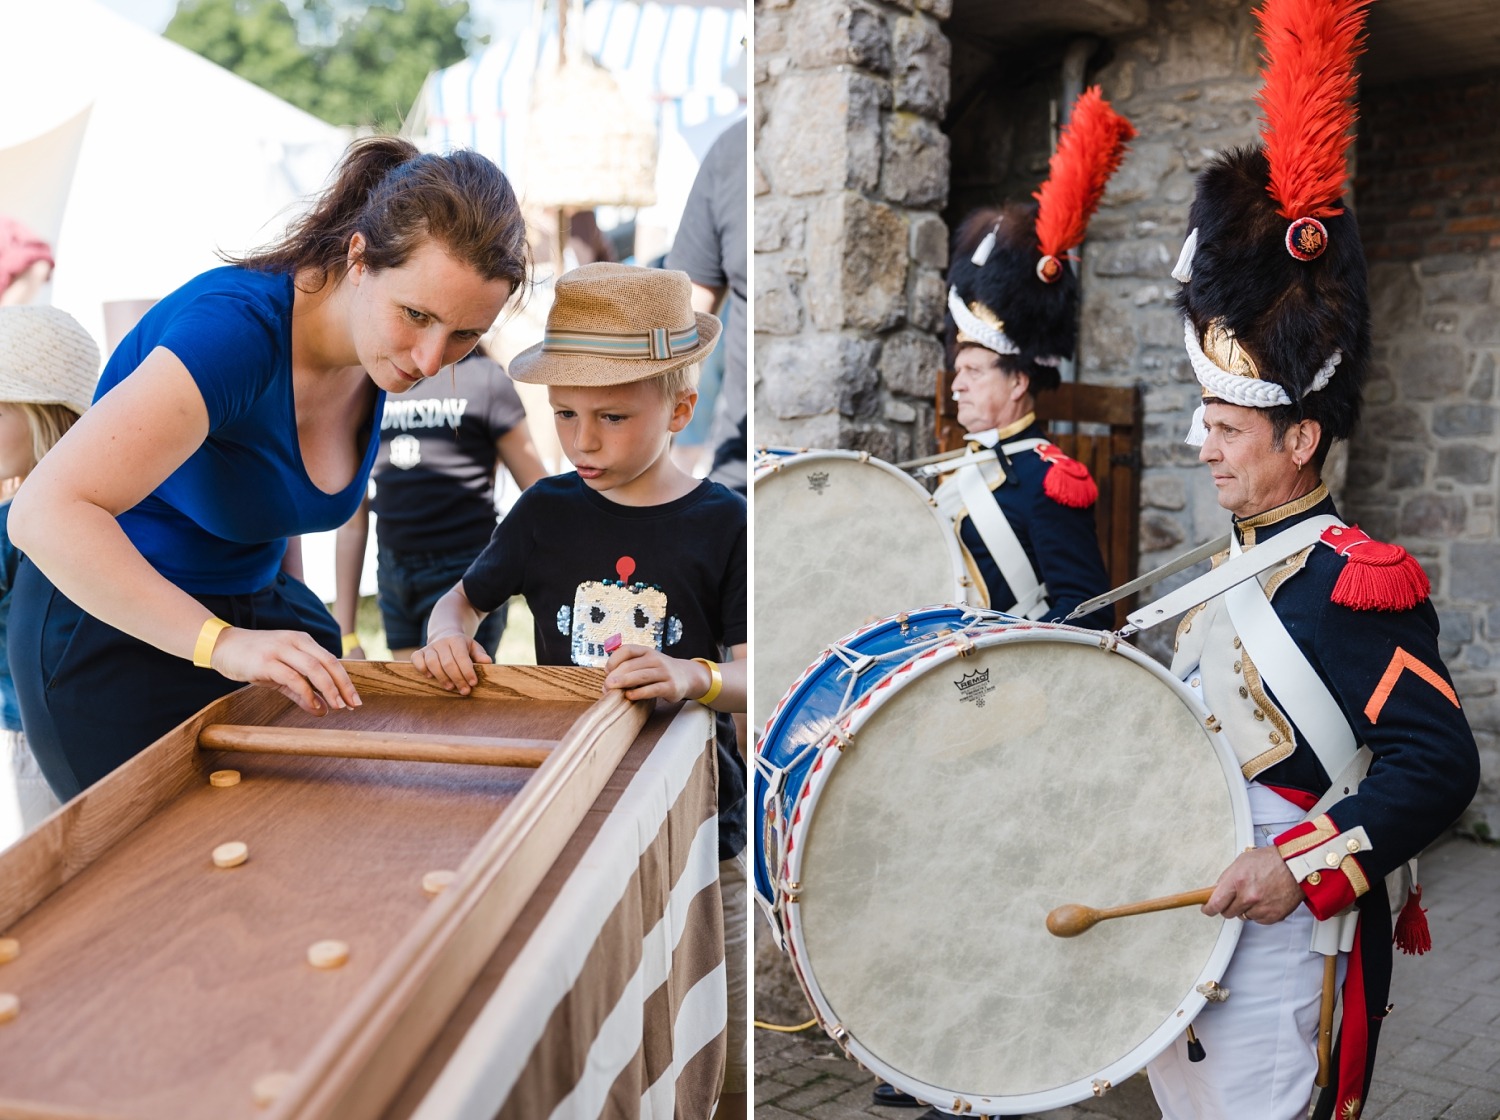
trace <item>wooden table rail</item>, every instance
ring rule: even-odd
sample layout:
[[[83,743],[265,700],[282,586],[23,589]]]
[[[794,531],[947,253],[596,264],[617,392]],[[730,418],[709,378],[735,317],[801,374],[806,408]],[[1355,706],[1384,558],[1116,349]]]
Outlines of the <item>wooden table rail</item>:
[[[449,763],[536,768],[548,759],[557,744],[555,740],[283,727],[230,724],[209,724],[198,735],[199,748],[247,753]]]

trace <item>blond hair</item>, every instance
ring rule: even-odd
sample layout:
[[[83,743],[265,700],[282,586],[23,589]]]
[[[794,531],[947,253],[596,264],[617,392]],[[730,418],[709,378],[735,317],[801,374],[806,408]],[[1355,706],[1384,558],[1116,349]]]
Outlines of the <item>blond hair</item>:
[[[657,382],[664,398],[673,405],[683,393],[697,390],[700,374],[699,363],[694,362],[669,371],[653,379]]]
[[[20,410],[25,417],[31,435],[33,459],[32,470],[40,460],[62,437],[79,418],[79,414],[67,405],[51,403],[14,402],[9,406]]]

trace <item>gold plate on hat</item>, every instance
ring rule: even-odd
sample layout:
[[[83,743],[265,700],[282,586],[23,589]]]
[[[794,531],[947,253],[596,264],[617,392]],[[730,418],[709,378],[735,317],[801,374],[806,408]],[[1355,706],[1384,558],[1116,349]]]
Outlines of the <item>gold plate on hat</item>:
[[[1202,342],[1203,353],[1222,370],[1235,375],[1256,379],[1260,378],[1257,364],[1240,343],[1222,319],[1214,319],[1206,328]]]

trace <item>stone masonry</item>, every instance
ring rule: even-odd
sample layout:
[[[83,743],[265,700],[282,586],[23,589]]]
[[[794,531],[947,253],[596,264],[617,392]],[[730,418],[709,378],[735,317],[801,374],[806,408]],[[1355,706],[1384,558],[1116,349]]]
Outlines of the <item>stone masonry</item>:
[[[1469,825],[1500,835],[1500,527],[1497,523],[1497,458],[1500,454],[1500,395],[1495,384],[1500,337],[1500,77],[1492,73],[1367,90],[1364,94],[1356,196],[1369,259],[1375,352],[1362,431],[1351,446],[1346,513],[1375,536],[1395,540],[1417,554],[1431,577],[1442,624],[1442,650],[1480,746],[1484,785]]]
[[[890,461],[906,458],[929,441],[933,425],[933,372],[941,367],[948,230],[938,215],[949,193],[949,144],[939,125],[948,105],[950,47],[938,24],[949,15],[952,0],[762,0],[756,6],[755,225],[755,365],[756,439],[761,444],[863,449]]]

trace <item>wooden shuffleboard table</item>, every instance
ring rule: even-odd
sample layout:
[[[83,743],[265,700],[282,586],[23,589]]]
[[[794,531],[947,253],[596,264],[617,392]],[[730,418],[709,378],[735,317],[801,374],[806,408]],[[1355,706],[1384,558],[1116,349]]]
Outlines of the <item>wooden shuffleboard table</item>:
[[[0,1119],[409,1120],[710,1115],[724,1064],[723,946],[717,882],[716,779],[710,714],[696,704],[654,707],[601,692],[600,670],[482,666],[480,688],[460,699],[403,664],[345,662],[365,703],[360,709],[312,718],[269,689],[243,688],[204,709],[0,854],[0,934],[17,951],[0,966],[0,990],[17,1012],[0,1026]]]

